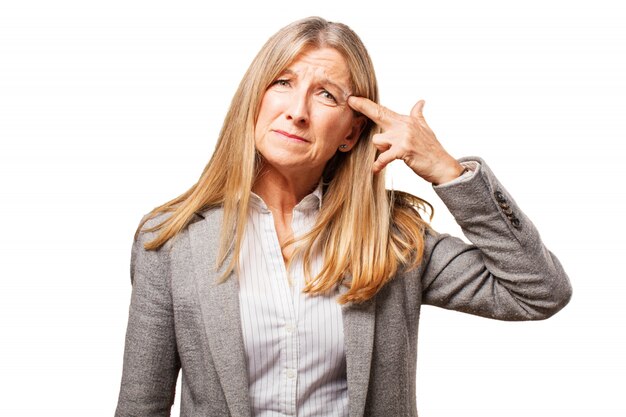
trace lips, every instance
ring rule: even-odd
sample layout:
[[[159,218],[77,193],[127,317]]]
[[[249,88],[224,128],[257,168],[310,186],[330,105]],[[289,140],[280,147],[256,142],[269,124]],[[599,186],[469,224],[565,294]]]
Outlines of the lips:
[[[280,130],[273,130],[274,132],[291,139],[303,142],[309,142],[308,140],[300,136],[296,135]]]

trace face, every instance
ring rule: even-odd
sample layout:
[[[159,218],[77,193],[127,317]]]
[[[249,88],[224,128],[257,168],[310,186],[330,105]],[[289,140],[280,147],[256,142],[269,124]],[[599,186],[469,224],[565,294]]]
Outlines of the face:
[[[347,99],[351,93],[351,84],[349,71],[345,60],[335,49],[329,48],[307,49],[298,56],[268,88],[263,96],[255,128],[255,146],[266,161],[266,169],[276,169],[284,175],[300,174],[320,176],[327,161],[331,159],[336,152],[347,152],[354,146],[364,125],[363,117],[356,117],[347,104]]]

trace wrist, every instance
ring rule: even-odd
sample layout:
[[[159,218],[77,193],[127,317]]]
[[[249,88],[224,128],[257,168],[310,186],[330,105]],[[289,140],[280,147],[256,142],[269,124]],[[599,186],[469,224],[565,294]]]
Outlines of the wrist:
[[[464,174],[468,169],[459,163],[458,161],[454,160],[454,163],[448,164],[441,170],[441,174],[434,180],[430,182],[436,186],[441,185],[454,180]]]

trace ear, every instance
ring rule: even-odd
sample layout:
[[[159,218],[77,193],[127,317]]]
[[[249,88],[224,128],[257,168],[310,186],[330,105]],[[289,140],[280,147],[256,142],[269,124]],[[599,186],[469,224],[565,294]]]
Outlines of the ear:
[[[366,117],[362,115],[359,115],[354,117],[352,124],[351,130],[345,138],[343,144],[347,145],[346,147],[339,150],[346,152],[352,149],[356,144],[358,140],[366,125],[367,121]]]

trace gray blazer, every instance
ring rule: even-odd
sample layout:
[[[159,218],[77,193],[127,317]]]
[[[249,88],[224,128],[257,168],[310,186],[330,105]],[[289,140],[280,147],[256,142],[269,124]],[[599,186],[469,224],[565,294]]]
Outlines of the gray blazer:
[[[481,166],[473,176],[459,183],[436,187],[436,191],[453,215],[472,245],[445,234],[427,232],[423,260],[417,269],[401,272],[368,302],[342,306],[350,416],[416,416],[416,360],[420,306],[427,304],[501,320],[538,320],[548,318],[566,305],[572,295],[570,283],[558,260],[544,246],[537,231],[483,161],[478,158],[462,158],[480,161]],[[220,208],[197,213],[187,228],[158,251],[145,251],[142,246],[155,233],[142,233],[133,245],[131,260],[132,297],[130,305],[121,386],[116,416],[169,416],[174,399],[177,377],[182,367],[181,416],[251,416],[247,372],[240,318],[237,279],[231,276],[225,283],[216,284],[220,271],[214,269],[222,217]],[[147,224],[152,225],[163,219],[157,217]]]

